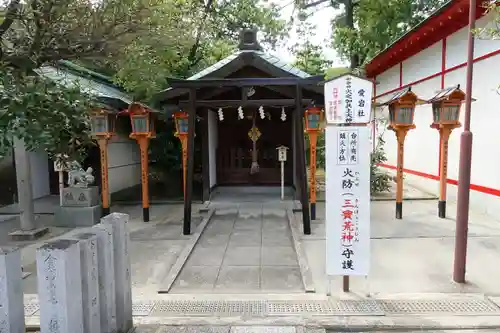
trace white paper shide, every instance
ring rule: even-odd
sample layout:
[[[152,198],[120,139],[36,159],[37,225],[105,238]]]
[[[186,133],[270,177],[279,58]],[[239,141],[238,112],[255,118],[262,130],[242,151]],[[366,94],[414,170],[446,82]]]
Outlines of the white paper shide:
[[[347,127],[327,126],[326,131],[326,221],[327,275],[368,275],[370,259],[370,153],[369,128],[365,126]]]
[[[325,107],[326,109],[326,122],[329,124],[351,124],[368,123],[371,119],[371,104],[373,85],[371,81],[352,75],[348,74],[336,78],[325,83],[324,88]]]

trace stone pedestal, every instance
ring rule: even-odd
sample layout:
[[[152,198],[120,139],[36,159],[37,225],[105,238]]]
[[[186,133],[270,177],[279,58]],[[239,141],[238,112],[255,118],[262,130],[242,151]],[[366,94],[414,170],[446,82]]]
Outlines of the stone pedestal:
[[[0,250],[0,332],[11,333],[25,333],[25,329],[24,306],[23,302],[22,279],[21,256],[19,248],[9,247],[2,247]]]
[[[97,256],[98,246],[97,235],[90,233],[84,233],[76,235],[76,239],[79,240],[80,245],[81,257],[80,255],[81,263],[82,295],[84,333],[101,333],[99,294],[98,277],[98,260]]]
[[[117,326],[119,332],[127,332],[133,327],[132,316],[132,301],[131,278],[131,267],[129,251],[129,236],[128,227],[129,215],[118,213],[112,213],[100,219],[103,225],[112,225],[114,252],[115,284],[116,296],[116,308]]]
[[[83,322],[82,289],[80,242],[76,240],[62,239],[47,243],[39,248],[36,253],[37,278],[38,294],[40,309],[40,326],[41,332],[76,333],[84,333]]]
[[[92,186],[87,188],[73,187],[68,187],[63,189],[63,199],[62,206],[58,208],[55,214],[55,222],[56,226],[65,227],[79,227],[92,226],[98,223],[102,215],[102,207],[99,203],[99,194],[98,187]]]
[[[99,298],[100,308],[101,327],[102,333],[114,333],[117,331],[116,310],[116,296],[114,262],[114,256],[113,233],[112,225],[108,224],[97,224],[90,230],[97,235],[98,247],[98,251],[97,255],[98,259]]]

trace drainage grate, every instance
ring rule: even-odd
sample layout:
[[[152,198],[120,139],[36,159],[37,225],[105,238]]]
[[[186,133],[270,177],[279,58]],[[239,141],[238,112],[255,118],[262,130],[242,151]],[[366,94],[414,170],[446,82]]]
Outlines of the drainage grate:
[[[272,315],[300,314],[302,313],[332,315],[383,315],[381,308],[373,301],[360,301],[343,300],[334,302],[322,301],[294,302],[287,301],[273,302],[267,303],[267,314]]]
[[[39,310],[39,306],[38,302],[25,302],[24,306],[24,310],[25,316],[32,316]]]
[[[148,316],[151,312],[155,306],[155,302],[151,301],[146,301],[148,302],[134,302],[132,306],[132,310],[133,316]]]
[[[239,301],[163,301],[156,304],[153,315],[175,314],[180,315],[184,314],[191,315],[215,315],[213,314],[221,315],[228,314],[226,315],[237,314],[245,315],[262,316],[264,313],[265,305],[265,301],[245,301],[247,302]]]
[[[403,314],[440,313],[449,313],[467,315],[487,315],[492,314],[496,315],[500,314],[500,308],[485,300],[472,300],[467,300],[398,300],[380,300],[378,303],[387,314]]]

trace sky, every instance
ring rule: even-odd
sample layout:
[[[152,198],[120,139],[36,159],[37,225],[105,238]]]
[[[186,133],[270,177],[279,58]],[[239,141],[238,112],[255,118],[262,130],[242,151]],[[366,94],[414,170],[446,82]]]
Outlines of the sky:
[[[327,59],[334,61],[332,67],[342,66],[346,64],[340,60],[335,51],[331,48],[330,43],[332,32],[331,19],[339,14],[339,10],[332,9],[329,5],[325,4],[318,7],[314,14],[307,19],[316,25],[316,35],[310,36],[310,40],[313,44],[324,45],[324,52]],[[289,51],[289,47],[293,45],[297,42],[297,37],[295,26],[290,32],[290,36],[285,44],[272,53],[288,63],[292,63],[294,60],[293,54]],[[274,0],[273,3],[277,4],[283,8],[281,12],[284,19],[289,19],[294,13],[294,9],[293,0]]]

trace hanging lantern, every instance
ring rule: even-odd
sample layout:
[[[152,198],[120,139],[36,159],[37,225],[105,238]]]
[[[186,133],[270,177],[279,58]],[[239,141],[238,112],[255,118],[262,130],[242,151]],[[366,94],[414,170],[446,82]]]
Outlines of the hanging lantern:
[[[222,108],[219,108],[218,111],[219,120],[222,121],[224,120],[224,116],[223,113]]]
[[[265,114],[263,106],[260,106],[259,108],[260,118],[263,119],[265,118]]]
[[[240,120],[244,118],[244,114],[243,109],[240,105],[238,108],[238,117]]]

